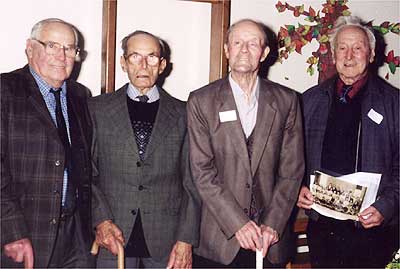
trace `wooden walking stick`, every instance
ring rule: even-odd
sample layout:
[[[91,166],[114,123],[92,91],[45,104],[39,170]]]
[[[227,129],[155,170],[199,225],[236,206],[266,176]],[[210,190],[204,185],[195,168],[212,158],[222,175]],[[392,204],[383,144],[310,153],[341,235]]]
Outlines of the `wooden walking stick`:
[[[117,240],[118,253],[117,257],[118,261],[118,269],[124,269],[124,249],[121,243]],[[91,254],[93,255],[97,255],[99,250],[99,245],[95,242],[94,242],[91,249]]]

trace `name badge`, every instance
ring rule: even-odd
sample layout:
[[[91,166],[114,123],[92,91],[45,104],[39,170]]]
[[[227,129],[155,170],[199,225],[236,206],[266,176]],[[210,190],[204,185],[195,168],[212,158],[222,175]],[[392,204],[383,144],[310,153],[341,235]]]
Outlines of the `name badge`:
[[[369,118],[373,121],[379,125],[382,121],[383,120],[383,116],[382,115],[371,108],[367,115],[368,115]]]
[[[231,111],[227,111],[219,112],[220,123],[221,122],[223,122],[236,121],[237,119],[236,111],[234,110],[229,110]]]

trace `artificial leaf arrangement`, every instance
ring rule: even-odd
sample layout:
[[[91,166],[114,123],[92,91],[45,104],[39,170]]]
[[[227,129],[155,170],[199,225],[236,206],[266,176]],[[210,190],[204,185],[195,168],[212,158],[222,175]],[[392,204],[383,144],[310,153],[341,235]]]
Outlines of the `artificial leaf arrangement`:
[[[332,63],[332,56],[328,37],[328,33],[333,26],[337,18],[341,16],[349,16],[351,13],[347,5],[348,0],[326,0],[321,10],[316,11],[310,6],[307,11],[303,5],[299,6],[293,6],[285,2],[278,1],[276,7],[279,12],[291,11],[295,17],[305,16],[304,20],[312,24],[298,24],[298,26],[292,25],[286,25],[281,27],[278,34],[279,48],[279,56],[278,60],[281,62],[289,57],[289,54],[295,51],[300,54],[302,53],[302,47],[315,40],[319,43],[318,49],[307,59],[308,67],[306,71],[313,76],[316,67],[320,74],[319,79],[321,82],[335,73],[335,69]],[[372,27],[383,35],[389,33],[399,34],[400,23],[395,23],[385,22],[378,26],[372,26],[372,22],[369,22]],[[391,73],[395,74],[396,68],[400,67],[400,57],[395,55],[392,49],[385,57],[385,61],[388,65]],[[384,76],[388,79],[389,75]]]

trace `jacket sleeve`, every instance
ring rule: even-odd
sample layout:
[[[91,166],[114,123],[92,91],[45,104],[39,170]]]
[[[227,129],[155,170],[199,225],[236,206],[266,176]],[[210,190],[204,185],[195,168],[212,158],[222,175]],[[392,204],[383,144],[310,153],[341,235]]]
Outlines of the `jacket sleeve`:
[[[94,229],[97,225],[106,220],[114,220],[114,217],[112,213],[111,208],[109,205],[106,197],[98,185],[98,179],[99,175],[98,168],[98,164],[97,159],[98,161],[97,136],[97,129],[95,107],[94,102],[88,101],[89,113],[90,111],[93,126],[92,149],[92,171],[93,175],[92,184],[92,222]]]
[[[9,116],[9,106],[10,98],[6,92],[6,86],[1,78],[0,92],[1,100],[1,126],[0,130],[1,136],[1,194],[0,198],[1,202],[0,209],[1,207],[1,249],[6,244],[23,238],[27,238],[29,234],[20,206],[18,190],[11,174],[9,163],[11,157],[8,151],[9,137],[9,130],[8,126]]]
[[[292,211],[294,205],[297,200],[299,188],[303,179],[304,171],[304,151],[303,134],[301,110],[298,99],[294,94],[283,132],[283,137],[279,161],[279,165],[276,173],[275,184],[273,192],[273,196],[267,212],[262,219],[262,223],[273,228],[281,235],[285,228]]]
[[[180,209],[180,213],[179,226],[178,231],[177,240],[185,242],[190,244],[197,248],[199,241],[201,206],[201,200],[199,194],[195,185],[193,179],[190,168],[189,155],[188,134],[186,134],[181,154],[181,172],[183,183],[184,193]]]

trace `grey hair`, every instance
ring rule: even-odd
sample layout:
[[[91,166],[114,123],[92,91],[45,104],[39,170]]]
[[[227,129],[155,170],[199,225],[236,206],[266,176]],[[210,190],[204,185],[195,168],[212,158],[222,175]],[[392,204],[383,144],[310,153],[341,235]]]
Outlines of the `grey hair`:
[[[74,34],[75,40],[75,44],[77,47],[79,39],[77,30],[76,29],[73,25],[67,22],[57,18],[49,18],[40,21],[35,24],[32,28],[30,36],[31,39],[39,39],[39,35],[41,32],[44,26],[45,26],[52,23],[60,23],[65,25],[71,28]]]
[[[230,35],[233,29],[234,28],[239,24],[247,22],[256,25],[257,29],[258,27],[261,33],[262,33],[263,41],[263,46],[266,47],[270,44],[269,43],[267,35],[265,31],[266,26],[262,23],[258,21],[252,20],[254,19],[244,18],[246,19],[242,19],[234,23],[228,28],[225,39],[225,44],[228,44],[229,42]]]
[[[160,38],[148,32],[141,30],[136,30],[123,38],[121,42],[121,47],[125,56],[127,56],[128,45],[127,44],[130,38],[135,36],[138,35],[144,34],[149,36],[156,40],[159,46],[160,52],[160,56],[161,58],[165,57],[164,53],[166,52],[164,41]]]
[[[334,51],[336,46],[337,40],[337,36],[344,28],[352,26],[352,27],[356,27],[363,31],[367,37],[369,42],[369,45],[371,52],[375,50],[376,42],[376,40],[373,32],[371,28],[365,25],[359,17],[355,16],[340,16],[336,21],[329,35],[329,40],[331,47],[332,51]]]

